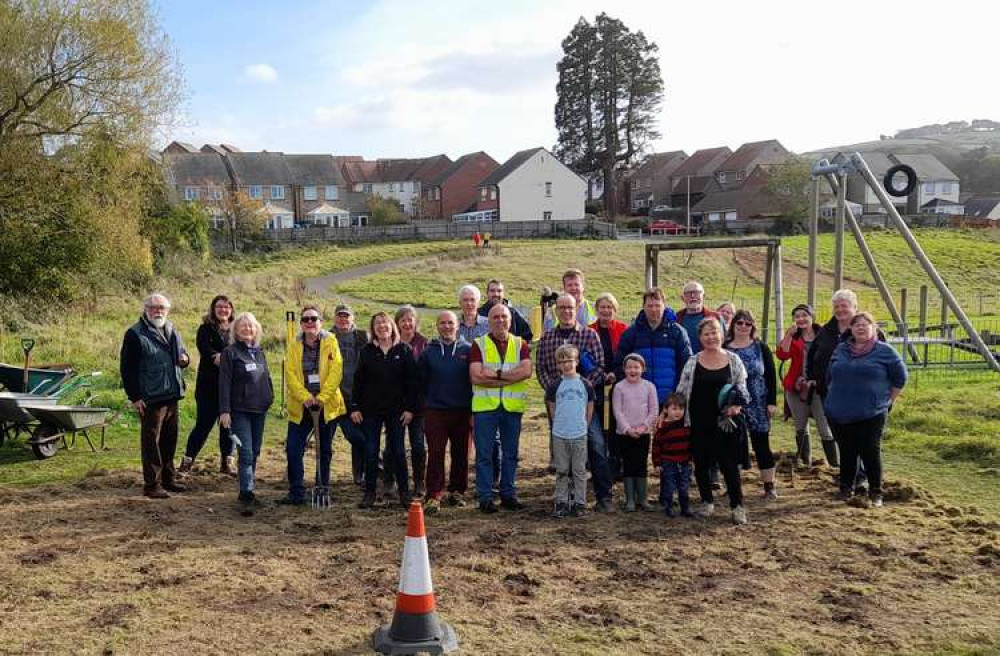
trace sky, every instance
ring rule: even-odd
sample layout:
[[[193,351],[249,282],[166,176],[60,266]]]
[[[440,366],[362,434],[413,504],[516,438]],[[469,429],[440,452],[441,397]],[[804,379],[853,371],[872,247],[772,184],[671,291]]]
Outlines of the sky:
[[[962,0],[900,3],[847,0],[824,4],[799,0],[716,1],[472,0],[284,0],[160,0],[157,11],[183,71],[187,93],[179,123],[163,136],[161,146],[174,139],[195,143],[230,143],[242,149],[382,157],[415,157],[444,153],[453,158],[482,149],[501,162],[518,150],[556,144],[553,111],[561,42],[578,20],[606,12],[657,44],[665,91],[658,127],[662,137],[650,144],[650,152],[698,149],[775,138],[795,153],[870,140],[903,128],[953,120],[1000,119],[1000,86],[991,83],[996,63],[995,34],[1000,4]]]

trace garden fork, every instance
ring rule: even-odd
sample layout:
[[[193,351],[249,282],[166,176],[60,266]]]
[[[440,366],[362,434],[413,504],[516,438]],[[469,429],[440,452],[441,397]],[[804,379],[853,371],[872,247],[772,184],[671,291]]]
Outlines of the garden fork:
[[[317,405],[309,409],[313,423],[313,433],[315,437],[315,454],[316,452],[315,480],[312,492],[312,502],[311,504],[314,509],[330,509],[332,505],[329,485],[321,478],[321,468],[322,450],[320,434],[320,418],[322,409]]]

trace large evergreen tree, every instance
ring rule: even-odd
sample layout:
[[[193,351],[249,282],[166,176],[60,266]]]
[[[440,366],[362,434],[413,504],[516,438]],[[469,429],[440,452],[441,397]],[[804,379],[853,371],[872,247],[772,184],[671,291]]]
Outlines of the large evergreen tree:
[[[623,168],[638,161],[650,141],[659,137],[656,127],[657,117],[663,98],[663,85],[657,54],[659,48],[640,31],[632,32],[620,21],[602,13],[591,23],[581,17],[562,44],[564,55],[557,65],[559,75],[555,119],[558,135],[556,154],[577,172],[588,177],[599,171],[604,183],[604,209],[609,216],[618,211],[618,173]]]

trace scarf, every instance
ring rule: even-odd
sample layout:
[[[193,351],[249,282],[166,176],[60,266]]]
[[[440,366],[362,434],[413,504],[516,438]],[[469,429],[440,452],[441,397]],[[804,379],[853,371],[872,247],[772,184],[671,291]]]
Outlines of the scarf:
[[[862,357],[873,351],[878,341],[874,336],[873,338],[864,342],[850,341],[849,346],[851,356],[855,358]]]

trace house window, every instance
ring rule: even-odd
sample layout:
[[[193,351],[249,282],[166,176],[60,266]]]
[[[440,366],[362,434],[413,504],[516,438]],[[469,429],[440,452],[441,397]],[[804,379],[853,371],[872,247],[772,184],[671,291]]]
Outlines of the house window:
[[[545,196],[550,198],[551,196],[552,198],[552,182],[545,182]]]
[[[738,171],[737,174],[737,180],[739,181],[744,180],[745,176],[745,172],[743,171]]]
[[[369,218],[367,215],[359,215],[351,218],[351,222],[352,226],[358,227],[363,226],[367,226]]]
[[[363,183],[362,185],[362,189],[363,193],[366,193],[371,194],[373,191],[373,187],[372,183]]]
[[[262,186],[258,185],[251,185],[248,192],[250,198],[258,200],[262,198]]]
[[[284,186],[278,185],[272,185],[270,188],[270,199],[284,199],[285,195],[284,190]]]
[[[212,200],[221,201],[223,196],[223,192],[221,188],[212,187],[210,191],[210,196]]]
[[[719,172],[718,175],[718,182],[721,183],[725,183],[726,181],[726,173],[724,172]]]
[[[544,212],[543,213],[543,220],[546,221],[551,221],[552,219],[552,212],[548,211]]]
[[[934,193],[934,189],[935,187],[934,182],[927,182],[923,184],[924,189],[924,193],[930,194]]]
[[[434,189],[434,200],[440,200],[441,198],[441,191],[440,187]]]
[[[495,187],[490,187],[489,190],[489,200],[495,200],[497,191]]]
[[[325,200],[339,200],[339,190],[337,185],[327,185],[325,188]]]
[[[212,216],[213,229],[220,230],[225,226],[225,216],[216,214]]]
[[[941,193],[946,194],[950,194],[952,190],[951,189],[951,182],[942,182],[940,185],[940,189]]]
[[[317,200],[317,188],[314,186],[304,186],[303,189],[303,196],[304,200],[309,201],[313,201]]]
[[[184,189],[184,194],[185,200],[190,201],[197,200],[199,196],[199,191],[197,187],[191,186],[186,186]]]
[[[484,201],[488,199],[488,190],[485,186],[480,189],[480,198],[483,202]]]
[[[631,184],[632,189],[636,190],[639,189],[640,185],[640,181],[638,180],[633,180]]]

